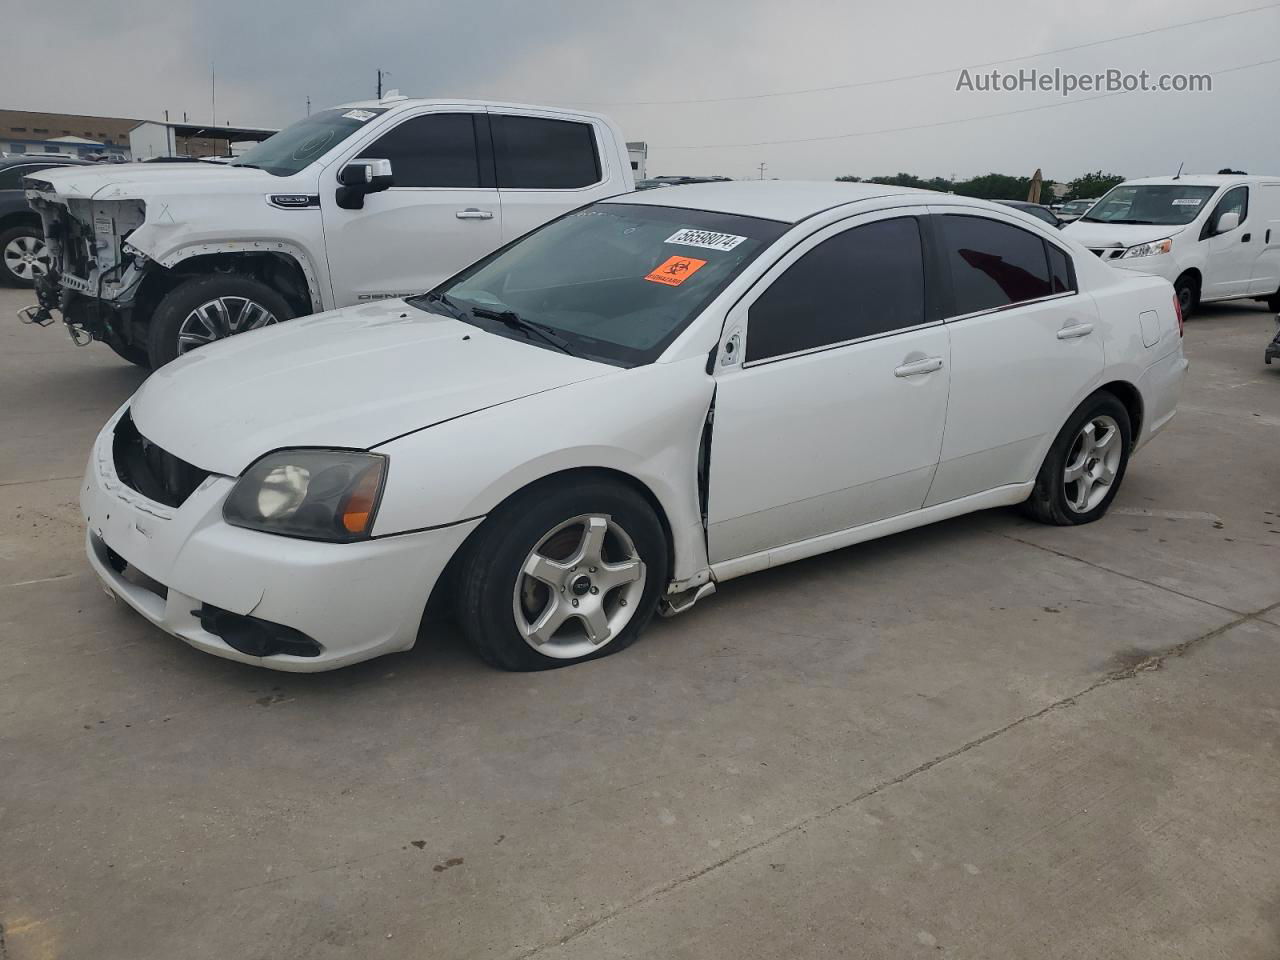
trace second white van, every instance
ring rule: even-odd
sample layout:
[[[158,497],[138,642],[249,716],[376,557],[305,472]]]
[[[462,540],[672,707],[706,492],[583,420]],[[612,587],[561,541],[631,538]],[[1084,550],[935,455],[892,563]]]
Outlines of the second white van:
[[[1113,188],[1064,232],[1112,266],[1162,276],[1174,284],[1184,317],[1201,303],[1248,298],[1266,301],[1271,310],[1280,312],[1280,177],[1233,175],[1185,175],[1178,177],[1154,177],[1127,181]]]

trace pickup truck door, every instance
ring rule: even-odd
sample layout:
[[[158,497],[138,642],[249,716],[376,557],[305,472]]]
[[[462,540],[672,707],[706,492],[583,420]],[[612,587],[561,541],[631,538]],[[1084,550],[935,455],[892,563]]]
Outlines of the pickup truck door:
[[[493,178],[492,154],[484,111],[438,111],[406,117],[324,171],[320,191],[326,250],[335,304],[342,307],[361,301],[416,294],[429,289],[502,244],[502,207]],[[347,162],[359,158],[390,159],[394,185],[385,191],[366,195],[362,209],[342,209],[336,205],[337,173]]]
[[[623,171],[615,168],[621,161],[612,137],[602,125],[544,110],[489,109],[497,182],[503,204],[503,243],[510,242],[546,222],[583,204],[627,191]]]

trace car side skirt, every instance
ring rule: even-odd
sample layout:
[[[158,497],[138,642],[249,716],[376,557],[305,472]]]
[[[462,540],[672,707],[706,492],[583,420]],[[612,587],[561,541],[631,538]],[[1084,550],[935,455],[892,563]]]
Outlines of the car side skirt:
[[[1030,495],[1035,481],[1006,485],[908,513],[713,564],[711,568],[714,579],[721,582],[740,576],[904,531],[979,510],[1022,503]]]

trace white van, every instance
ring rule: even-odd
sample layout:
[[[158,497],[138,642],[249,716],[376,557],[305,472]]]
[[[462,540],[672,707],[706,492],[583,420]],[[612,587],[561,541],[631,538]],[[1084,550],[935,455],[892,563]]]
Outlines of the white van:
[[[1162,276],[1174,284],[1185,317],[1201,302],[1251,298],[1266,301],[1271,310],[1280,312],[1280,177],[1232,175],[1185,175],[1178,177],[1154,177],[1127,181],[1110,190],[1082,217],[1063,231],[1112,266]]]

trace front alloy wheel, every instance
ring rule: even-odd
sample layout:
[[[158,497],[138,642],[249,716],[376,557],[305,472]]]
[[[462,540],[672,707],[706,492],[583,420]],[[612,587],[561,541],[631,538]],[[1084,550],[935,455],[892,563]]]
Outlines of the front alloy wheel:
[[[446,584],[453,597],[458,624],[475,651],[490,664],[506,670],[543,670],[611,655],[629,646],[651,619],[668,581],[669,545],[665,530],[651,503],[634,487],[593,471],[549,476],[512,496],[495,508],[467,541]]]
[[[278,319],[268,308],[257,302],[241,296],[222,296],[199,305],[189,312],[180,325],[178,331],[178,356],[216,340],[254,329],[277,323]]]
[[[517,629],[526,642],[541,654],[558,659],[575,659],[591,654],[622,632],[635,614],[646,583],[646,568],[627,532],[607,515],[582,515],[562,523],[546,534],[526,557],[514,589],[513,608]]]

